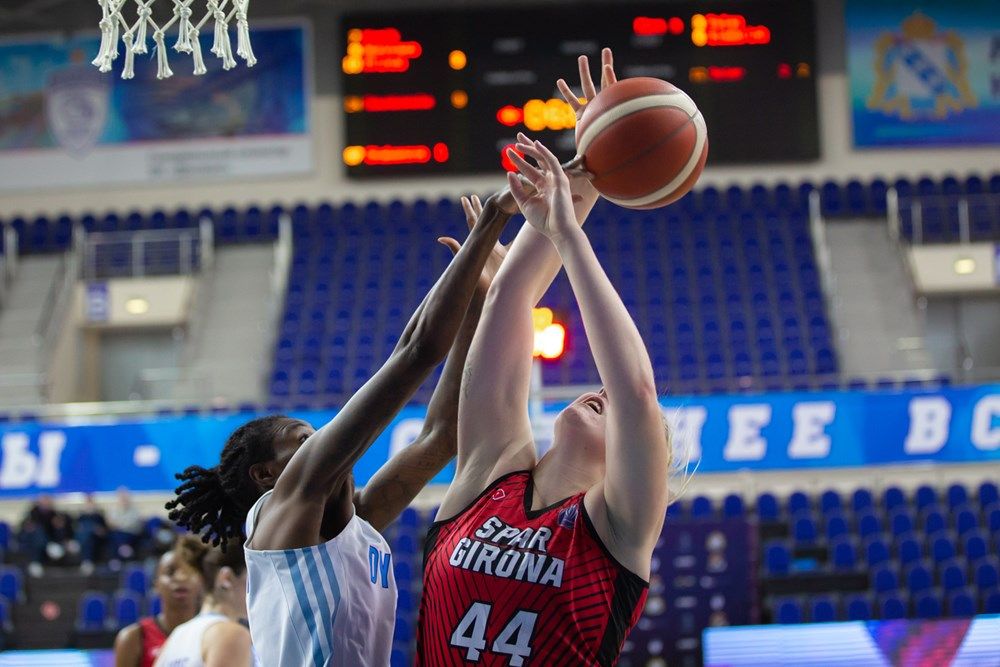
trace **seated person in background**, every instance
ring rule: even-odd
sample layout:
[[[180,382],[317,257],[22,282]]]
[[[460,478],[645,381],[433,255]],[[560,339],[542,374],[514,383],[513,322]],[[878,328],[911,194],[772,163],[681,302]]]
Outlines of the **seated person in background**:
[[[129,490],[123,486],[117,490],[117,503],[107,512],[107,520],[110,530],[109,536],[113,559],[131,559],[135,554],[139,539],[143,531],[143,520],[138,509],[132,502]]]
[[[152,667],[162,647],[173,630],[195,616],[201,604],[204,588],[200,561],[196,554],[203,553],[205,548],[197,536],[190,535],[178,537],[174,548],[162,555],[155,571],[154,591],[161,600],[161,611],[155,616],[145,617],[119,631],[114,643],[115,667]]]
[[[206,595],[199,614],[189,621],[176,628],[164,645],[156,662],[156,667],[251,667],[253,663],[250,634],[247,623],[247,573],[242,541],[238,539],[229,541],[224,552],[220,547],[212,548],[200,543],[193,558],[201,561],[201,572]],[[189,543],[180,543],[181,548],[189,549]]]
[[[103,511],[96,503],[92,494],[87,494],[84,505],[75,522],[75,536],[80,548],[81,560],[80,568],[82,573],[89,576],[94,571],[94,564],[99,558],[107,538],[108,528]]]
[[[73,539],[72,521],[67,514],[56,509],[52,497],[48,495],[40,495],[22,522],[20,537],[22,544],[30,559],[28,570],[30,576],[37,578],[44,574],[42,563],[46,561],[56,563],[62,560],[69,551],[75,551],[77,547]]]

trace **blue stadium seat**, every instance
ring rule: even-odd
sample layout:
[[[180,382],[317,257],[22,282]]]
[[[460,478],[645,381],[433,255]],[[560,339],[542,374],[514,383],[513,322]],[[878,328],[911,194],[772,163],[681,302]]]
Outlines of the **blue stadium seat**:
[[[744,516],[744,504],[741,496],[734,494],[728,494],[723,501],[723,515],[728,518],[735,517],[740,517]]]
[[[15,603],[24,599],[23,580],[23,576],[21,570],[14,566],[0,565],[0,596]]]
[[[983,482],[978,489],[978,498],[981,508],[984,510],[1000,500],[1000,494],[998,494],[998,485],[991,482]]]
[[[832,560],[834,569],[841,571],[851,571],[855,569],[857,561],[855,545],[850,541],[845,539],[835,542],[832,549]]]
[[[962,551],[965,558],[970,562],[974,562],[987,555],[988,551],[988,542],[986,537],[981,533],[977,531],[968,533],[964,537],[964,542]]]
[[[1000,588],[995,588],[992,590],[981,593],[982,603],[982,612],[986,614],[1000,614]]]
[[[901,508],[892,515],[890,521],[891,532],[897,537],[912,532],[914,528],[914,523],[912,517],[907,509]]]
[[[869,540],[866,546],[866,558],[869,568],[885,564],[890,560],[888,545],[881,539],[877,537]]]
[[[873,619],[873,613],[871,601],[867,594],[853,594],[845,597],[846,619],[850,621],[866,621]]]
[[[873,513],[864,513],[859,516],[858,521],[858,532],[861,538],[865,539],[882,533],[882,527],[878,516]]]
[[[800,516],[794,521],[793,528],[793,537],[798,544],[812,544],[816,542],[818,538],[818,533],[815,520],[808,516]]]
[[[793,515],[803,511],[809,511],[811,508],[811,503],[808,495],[801,491],[796,491],[791,493],[788,499],[787,509],[789,514]]]
[[[779,517],[779,507],[777,499],[772,493],[762,493],[757,500],[757,514],[761,521],[776,521]]]
[[[947,615],[951,617],[973,617],[976,613],[976,600],[967,590],[953,591],[947,598]]]
[[[872,496],[872,492],[867,489],[857,489],[851,496],[851,508],[857,513],[864,509],[871,509],[875,504]]]
[[[961,536],[967,535],[966,534],[979,528],[979,519],[976,512],[967,507],[958,511],[956,515],[955,522],[956,532]]]
[[[949,507],[953,509],[968,503],[968,493],[966,488],[960,484],[954,484],[948,487],[947,494]]]
[[[930,507],[923,517],[923,528],[925,533],[930,536],[947,528],[947,522],[943,513],[935,507]]]
[[[890,513],[897,508],[906,506],[906,498],[904,492],[898,487],[891,486],[885,489],[883,493],[883,507],[886,512]]]
[[[873,589],[878,593],[885,593],[898,590],[899,585],[897,576],[894,570],[888,567],[882,566],[872,571],[872,577]]]
[[[900,564],[905,567],[921,561],[923,557],[923,549],[919,542],[911,535],[899,540],[897,544],[897,553]]]
[[[988,556],[974,565],[974,573],[973,578],[976,586],[980,593],[988,591],[1000,585],[997,561],[995,557]]]
[[[931,546],[931,555],[935,563],[941,563],[955,557],[956,553],[955,544],[949,535],[941,535],[933,539]]]
[[[122,590],[116,593],[113,600],[114,620],[113,629],[119,629],[137,622],[140,616],[141,602],[142,598],[131,591]]]
[[[933,578],[929,569],[923,564],[918,563],[911,566],[906,575],[907,587],[911,593],[917,593],[925,591],[929,589],[933,586]]]
[[[787,547],[783,544],[777,542],[769,544],[765,548],[765,570],[770,575],[782,576],[789,572],[791,559],[791,555]]]
[[[90,591],[83,594],[80,599],[78,615],[76,623],[77,630],[83,632],[95,632],[104,631],[107,626],[107,617],[108,599],[106,594],[98,592]]]
[[[778,624],[795,624],[803,622],[803,611],[801,603],[797,600],[793,598],[787,598],[776,601],[775,606],[775,619]]]
[[[916,598],[915,607],[917,618],[932,619],[940,618],[942,614],[942,608],[941,599],[935,594],[931,592],[926,592]]]
[[[960,589],[964,589],[967,583],[966,581],[964,568],[958,562],[954,560],[943,567],[940,572],[940,579],[942,588],[947,592],[951,592]]]
[[[838,601],[834,597],[827,595],[811,598],[810,621],[814,623],[822,623],[835,622],[838,618]]]
[[[915,498],[917,509],[921,511],[929,506],[938,504],[937,491],[933,487],[926,485],[922,485],[915,491]]]
[[[822,493],[820,497],[820,503],[821,511],[825,514],[833,511],[840,512],[843,507],[842,499],[839,493],[833,490],[827,490]]]
[[[710,498],[703,496],[697,496],[692,500],[691,509],[691,518],[711,518],[714,514],[714,508]]]
[[[826,528],[825,532],[827,540],[832,541],[839,537],[847,535],[850,531],[846,518],[842,515],[838,514],[833,514],[828,516],[826,523]]]
[[[135,593],[141,597],[145,597],[148,591],[148,576],[143,566],[139,564],[131,564],[126,566],[122,571],[120,579],[120,584],[122,588]]]
[[[884,620],[892,620],[906,618],[908,614],[906,601],[900,596],[896,594],[888,594],[880,597],[880,618]]]

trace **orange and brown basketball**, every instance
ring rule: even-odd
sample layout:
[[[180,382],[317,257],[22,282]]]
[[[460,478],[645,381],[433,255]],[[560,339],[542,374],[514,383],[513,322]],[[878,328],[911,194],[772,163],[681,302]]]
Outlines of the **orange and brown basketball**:
[[[609,200],[628,209],[651,209],[666,205],[678,199],[691,189],[701,174],[707,157],[708,147],[707,129],[702,115],[688,95],[668,82],[656,78],[638,77],[619,81],[606,88],[587,104],[576,127],[577,153],[583,156],[585,166],[594,176],[593,185]]]

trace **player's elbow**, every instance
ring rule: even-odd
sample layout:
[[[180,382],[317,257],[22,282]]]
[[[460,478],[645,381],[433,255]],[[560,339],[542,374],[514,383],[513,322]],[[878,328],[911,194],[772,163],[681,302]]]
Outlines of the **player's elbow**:
[[[402,355],[408,365],[418,369],[433,368],[443,361],[449,351],[452,341],[447,340],[431,331],[429,326],[418,325],[412,335],[406,340],[397,353]]]

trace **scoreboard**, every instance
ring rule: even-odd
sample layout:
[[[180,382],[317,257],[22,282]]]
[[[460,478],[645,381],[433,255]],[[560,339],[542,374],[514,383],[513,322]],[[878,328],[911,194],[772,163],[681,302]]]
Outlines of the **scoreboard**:
[[[555,81],[562,76],[579,93],[576,56],[587,53],[595,81],[599,79],[600,49],[607,45],[614,50],[617,78],[648,76],[667,80],[689,93],[704,114],[710,135],[709,164],[813,160],[819,156],[815,68],[815,30],[813,6],[809,0],[732,0],[716,2],[613,3],[381,13],[348,13],[343,16],[341,63],[345,134],[341,158],[350,177],[493,173],[504,167],[503,152],[520,130],[543,141],[566,160],[574,155],[574,113],[556,90]]]

